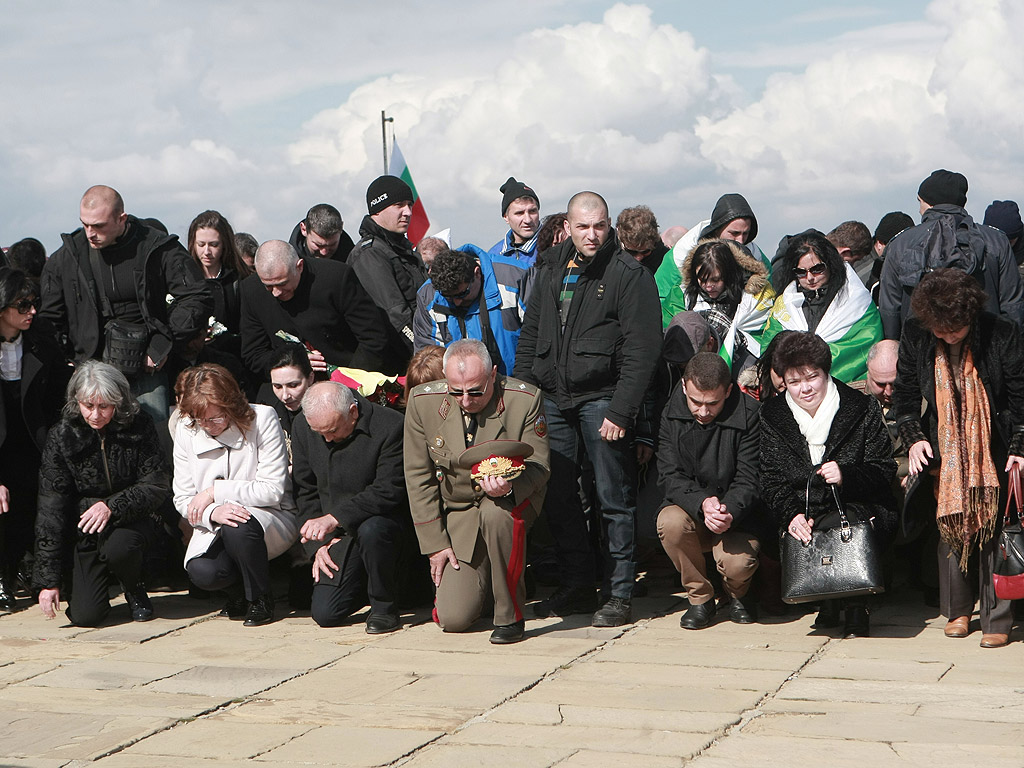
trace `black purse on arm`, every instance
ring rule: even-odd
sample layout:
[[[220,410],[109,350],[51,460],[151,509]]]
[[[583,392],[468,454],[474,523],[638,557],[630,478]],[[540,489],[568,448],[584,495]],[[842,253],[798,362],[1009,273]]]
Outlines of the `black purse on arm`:
[[[840,525],[825,529],[813,529],[810,544],[804,544],[787,532],[782,534],[782,601],[793,604],[882,593],[884,589],[881,555],[873,528],[869,521],[854,520],[851,524],[835,485],[829,485],[839,513]],[[805,515],[809,517],[809,495],[811,483],[815,475],[813,470],[807,482],[805,497]]]

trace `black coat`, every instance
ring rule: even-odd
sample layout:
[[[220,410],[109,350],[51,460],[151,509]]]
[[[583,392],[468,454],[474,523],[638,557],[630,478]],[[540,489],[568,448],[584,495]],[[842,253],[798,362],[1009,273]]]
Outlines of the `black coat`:
[[[175,236],[162,233],[129,216],[125,235],[134,239],[136,251],[133,264],[140,311],[151,336],[146,353],[156,362],[164,361],[174,345],[183,344],[207,326],[212,310],[212,298],[199,266]],[[102,346],[104,325],[96,283],[90,261],[90,249],[83,228],[62,236],[63,246],[48,259],[41,277],[42,304],[39,315],[54,324],[57,331],[67,337],[69,357],[77,361],[96,357]],[[173,299],[169,305],[165,299],[169,294]]]
[[[361,238],[349,255],[348,262],[356,272],[360,281],[375,303],[385,312],[390,324],[411,356],[414,339],[414,320],[417,292],[427,278],[426,270],[406,236],[385,230],[368,215],[362,221],[359,231]]]
[[[310,252],[306,244],[306,238],[302,235],[300,223],[295,225],[288,241],[296,250],[300,258],[305,259],[321,258],[318,254]],[[338,246],[334,254],[329,258],[331,260],[345,263],[354,245],[352,238],[342,229]]]
[[[58,419],[64,399],[65,388],[72,370],[65,362],[62,351],[51,335],[39,328],[33,327],[23,332],[22,376],[20,383],[20,408],[25,426],[37,451],[42,452],[49,429]],[[8,433],[6,421],[6,408],[0,391],[0,445],[4,442]],[[4,467],[0,467],[0,484],[4,484]]]
[[[269,368],[277,350],[287,343],[275,335],[282,330],[297,337],[322,353],[329,364],[371,370],[382,370],[387,339],[378,310],[348,264],[323,259],[304,260],[299,286],[290,300],[280,301],[272,296],[255,274],[243,279],[241,286],[241,328],[243,361],[263,381],[269,381]]]
[[[720,415],[708,425],[700,425],[690,412],[682,385],[676,385],[662,415],[657,452],[659,483],[664,495],[663,507],[672,504],[679,506],[698,522],[703,521],[702,505],[705,499],[714,496],[724,503],[733,517],[732,529],[758,533],[765,531],[764,509],[760,502],[758,484],[760,437],[759,404],[734,385]]]
[[[160,506],[171,498],[171,477],[152,419],[140,411],[126,427],[118,427],[112,422],[102,433],[89,427],[79,416],[65,417],[50,430],[42,457],[36,530],[36,562],[33,582],[36,589],[60,587],[64,555],[76,541],[78,521],[82,513],[98,501],[105,501],[112,512],[106,531],[149,517],[157,518]]]
[[[1024,287],[1009,241],[1004,233],[990,226],[978,225],[962,207],[949,204],[939,204],[922,213],[922,223],[898,233],[886,246],[879,282],[879,306],[885,339],[899,339],[902,327],[910,316],[910,297],[924,272],[928,255],[943,230],[947,230],[947,236],[970,242],[970,250],[979,257],[979,264],[973,274],[984,289],[989,299],[986,309],[995,314],[1001,314],[1019,324],[1024,322]]]
[[[304,415],[297,416],[292,424],[291,437],[294,488],[301,523],[326,514],[332,514],[349,534],[356,535],[362,522],[373,516],[381,515],[399,521],[410,522],[403,464],[403,440],[404,418],[400,413],[371,403],[357,396],[360,415],[352,435],[342,443],[329,443],[309,428]]]
[[[822,463],[837,461],[843,478],[839,491],[844,505],[863,506],[876,518],[876,527],[886,541],[894,531],[896,523],[896,505],[891,486],[896,472],[892,444],[877,400],[834,379],[839,391],[840,404],[831,426]],[[761,450],[760,487],[761,495],[782,532],[796,515],[805,512],[805,492],[808,478],[818,465],[812,464],[809,449],[783,394],[765,401],[761,409]],[[810,518],[819,519],[836,508],[831,493],[820,476],[815,476],[810,489]]]
[[[987,394],[992,422],[992,452],[997,468],[1001,469],[1008,454],[1024,455],[1024,340],[1017,325],[1004,317],[982,311],[975,321],[965,342],[972,351],[973,360]],[[935,454],[932,465],[938,466],[937,412],[934,371],[937,338],[912,317],[905,323],[901,340],[893,398],[893,406],[902,443],[908,448],[920,440],[928,440]],[[921,405],[922,397],[926,403],[923,416]]]
[[[618,247],[614,230],[579,276],[564,331],[560,319],[560,293],[567,266],[576,249],[571,240],[547,250],[539,262],[517,351],[514,377],[535,385],[561,409],[566,410],[594,400],[611,398],[606,417],[621,428],[632,428],[660,357],[662,334],[657,286],[650,272]]]

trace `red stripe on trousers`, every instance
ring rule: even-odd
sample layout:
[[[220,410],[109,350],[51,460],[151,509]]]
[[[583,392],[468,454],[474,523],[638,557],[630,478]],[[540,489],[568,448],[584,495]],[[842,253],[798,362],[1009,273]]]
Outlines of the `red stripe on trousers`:
[[[511,515],[514,521],[513,534],[513,544],[506,572],[506,583],[515,608],[515,621],[519,623],[523,618],[522,611],[517,596],[518,583],[523,572],[525,553],[525,524],[520,513],[530,501],[525,501],[511,510]]]

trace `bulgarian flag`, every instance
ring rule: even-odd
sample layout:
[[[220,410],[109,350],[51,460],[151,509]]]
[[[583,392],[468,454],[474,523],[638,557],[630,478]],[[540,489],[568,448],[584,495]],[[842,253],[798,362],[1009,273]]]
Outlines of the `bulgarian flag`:
[[[850,265],[846,264],[846,283],[830,304],[814,333],[829,344],[832,354],[831,376],[845,383],[863,379],[867,374],[866,361],[868,352],[873,344],[882,339],[882,327],[879,313],[869,293]],[[808,331],[808,327],[803,311],[804,297],[793,280],[776,301],[761,339],[762,350],[782,330]]]
[[[414,246],[422,239],[429,229],[429,220],[417,191],[404,157],[395,139],[393,143],[389,170],[389,174],[400,178],[412,189],[413,201],[413,207],[411,221],[407,234],[408,238]]]

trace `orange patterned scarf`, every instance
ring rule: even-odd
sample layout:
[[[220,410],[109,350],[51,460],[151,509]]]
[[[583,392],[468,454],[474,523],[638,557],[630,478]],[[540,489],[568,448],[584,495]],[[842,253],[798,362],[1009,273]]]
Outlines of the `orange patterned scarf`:
[[[958,371],[952,370],[947,345],[939,339],[936,347],[935,370],[935,385],[938,416],[938,437],[941,460],[938,489],[937,523],[940,534],[952,551],[958,555],[960,568],[966,573],[968,557],[975,546],[980,546],[990,539],[994,532],[998,514],[999,478],[990,452],[991,436],[990,408],[986,392],[975,367],[970,348],[965,343]]]

